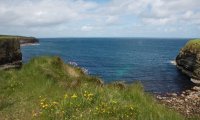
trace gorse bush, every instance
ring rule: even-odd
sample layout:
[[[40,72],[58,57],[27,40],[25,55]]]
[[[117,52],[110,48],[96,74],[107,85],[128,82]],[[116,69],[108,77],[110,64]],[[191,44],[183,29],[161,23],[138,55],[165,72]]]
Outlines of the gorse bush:
[[[19,70],[0,71],[0,119],[16,119],[25,120],[29,119],[42,120],[82,120],[105,119],[138,120],[182,120],[185,118],[173,111],[157,103],[155,99],[149,94],[145,93],[141,84],[139,83],[128,85],[118,82],[104,85],[102,80],[96,77],[87,75],[79,68],[66,64],[58,57],[39,57],[33,59],[27,64],[26,64]]]

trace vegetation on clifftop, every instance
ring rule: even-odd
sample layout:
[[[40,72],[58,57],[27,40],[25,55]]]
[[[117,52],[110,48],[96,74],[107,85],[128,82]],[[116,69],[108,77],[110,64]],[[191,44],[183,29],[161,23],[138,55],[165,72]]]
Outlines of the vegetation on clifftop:
[[[64,63],[59,57],[40,57],[32,59],[28,64],[26,64],[19,70],[0,71],[0,119],[18,119],[22,120],[33,119],[37,120],[42,119],[47,120],[78,119],[76,120],[84,119],[82,120],[97,119],[119,119],[126,120],[124,119],[139,120],[183,120],[184,118],[177,113],[157,103],[155,99],[150,95],[144,92],[141,84],[137,83],[130,85],[126,85],[119,83],[114,83],[106,85],[103,85],[100,79],[92,76],[86,75],[84,73],[81,69]]]
[[[20,38],[35,38],[33,37],[28,37],[20,36],[8,35],[0,35],[0,40],[7,39]]]
[[[39,40],[33,37],[18,36],[9,35],[0,35],[0,41],[16,40],[19,40],[20,42],[20,44],[27,44],[38,43],[39,41]]]
[[[186,45],[183,47],[182,51],[190,51],[196,53],[196,52],[200,52],[200,39],[196,39],[188,41]]]

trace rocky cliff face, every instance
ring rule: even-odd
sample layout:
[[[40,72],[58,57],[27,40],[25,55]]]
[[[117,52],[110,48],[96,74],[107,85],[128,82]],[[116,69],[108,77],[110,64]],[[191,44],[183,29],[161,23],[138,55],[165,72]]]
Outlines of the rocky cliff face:
[[[22,56],[20,48],[20,42],[15,38],[3,38],[5,39],[0,39],[0,69],[14,68],[19,67],[21,66],[22,62]]]
[[[21,42],[19,43],[23,45],[24,44],[30,44],[39,43],[39,40],[33,37],[17,37],[17,39]]]
[[[192,81],[195,83],[200,84],[200,40],[192,40],[190,41],[181,49],[179,54],[176,58],[177,68],[179,69],[185,74],[191,78],[191,82]]]

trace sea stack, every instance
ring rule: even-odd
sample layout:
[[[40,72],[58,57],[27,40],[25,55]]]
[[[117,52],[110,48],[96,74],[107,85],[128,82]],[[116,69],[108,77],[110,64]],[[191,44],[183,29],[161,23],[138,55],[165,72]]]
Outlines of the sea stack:
[[[180,51],[177,57],[176,58],[177,68],[179,69],[185,74],[191,78],[191,81],[197,84],[200,84],[200,39],[195,39],[197,40],[190,40]]]

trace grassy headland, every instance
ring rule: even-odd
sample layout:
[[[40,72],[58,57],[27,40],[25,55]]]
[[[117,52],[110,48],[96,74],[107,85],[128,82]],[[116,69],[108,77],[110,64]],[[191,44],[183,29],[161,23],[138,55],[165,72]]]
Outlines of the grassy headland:
[[[200,51],[200,39],[196,39],[188,41],[186,45],[183,47],[182,51],[190,51],[195,52],[195,53]]]
[[[18,40],[19,41],[21,45],[25,45],[30,44],[39,43],[39,40],[33,37],[18,36],[8,35],[0,35],[0,41],[16,40]]]
[[[9,35],[0,35],[0,40],[7,39],[19,38],[23,38],[25,36],[21,36]],[[25,37],[28,38],[34,38],[32,37]]]
[[[118,83],[103,85],[101,79],[87,75],[79,68],[66,64],[58,57],[39,57],[33,59],[27,64],[26,64],[19,70],[0,71],[0,119],[18,119],[22,120],[33,119],[37,120],[39,119],[50,120],[75,119],[79,120],[100,119],[119,119],[126,120],[124,119],[139,120],[184,120],[184,117],[177,113],[157,103],[155,99],[150,95],[144,92],[141,84],[137,83],[130,85],[126,85]]]

